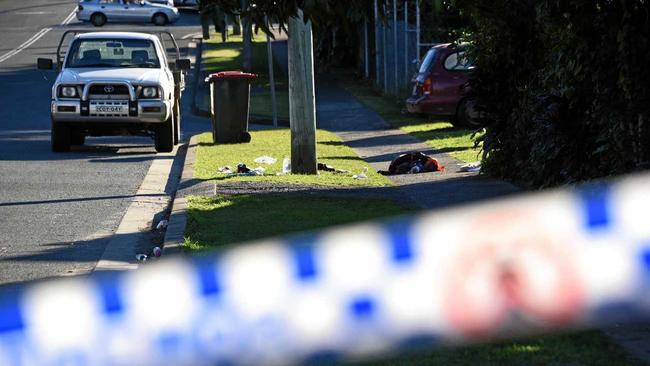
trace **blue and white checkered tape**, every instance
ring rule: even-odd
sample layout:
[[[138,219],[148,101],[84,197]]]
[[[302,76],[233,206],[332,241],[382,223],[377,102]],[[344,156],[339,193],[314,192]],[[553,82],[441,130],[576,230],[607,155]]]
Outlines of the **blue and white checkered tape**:
[[[474,343],[483,339],[505,338],[566,328],[588,327],[650,313],[650,175],[624,179],[616,183],[516,197],[390,221],[334,229],[311,235],[241,245],[202,259],[174,258],[127,273],[96,275],[88,279],[67,279],[34,284],[17,295],[6,296],[0,304],[0,365],[131,365],[294,364],[320,360],[355,359],[382,356],[419,343],[432,345]]]

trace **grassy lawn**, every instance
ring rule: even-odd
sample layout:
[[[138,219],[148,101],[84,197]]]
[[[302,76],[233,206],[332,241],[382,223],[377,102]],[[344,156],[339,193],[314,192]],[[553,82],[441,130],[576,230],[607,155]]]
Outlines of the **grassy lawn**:
[[[213,248],[232,243],[278,236],[367,220],[402,214],[409,211],[391,201],[378,199],[362,199],[323,197],[302,193],[286,193],[281,195],[273,194],[206,197],[189,197],[188,223],[186,234],[186,250],[197,251]]]
[[[253,83],[250,104],[250,111],[252,115],[271,118],[272,114],[267,52],[266,38],[261,31],[258,35],[253,34],[252,57],[252,68],[254,73],[258,74],[258,79]],[[229,35],[228,42],[221,42],[221,36],[215,35],[205,43],[206,47],[203,54],[203,69],[211,73],[229,70],[242,70],[241,56],[242,36]],[[275,63],[274,76],[275,75],[278,118],[288,120],[289,116],[288,86],[285,74]]]
[[[455,128],[450,122],[439,122],[417,116],[401,113],[404,106],[403,100],[397,100],[392,97],[379,95],[372,87],[355,82],[352,77],[343,77],[339,79],[339,84],[356,97],[361,103],[377,112],[391,125],[426,142],[427,144],[464,162],[472,162],[480,160],[480,148],[475,148],[472,138],[472,131]]]
[[[390,180],[379,174],[371,167],[354,153],[352,149],[344,145],[338,137],[332,133],[321,130],[317,130],[317,156],[319,162],[328,164],[339,169],[349,170],[350,174],[319,171],[319,175],[300,175],[296,174],[277,176],[276,172],[281,172],[283,158],[290,155],[290,130],[282,128],[251,132],[252,138],[251,143],[233,144],[212,144],[212,137],[210,133],[199,134],[198,141],[199,145],[194,168],[194,174],[196,178],[207,180],[213,179],[219,182],[245,181],[258,182],[271,182],[287,184],[299,184],[333,186],[391,186]],[[266,175],[249,177],[244,176],[230,177],[218,172],[219,167],[229,166],[235,170],[238,163],[244,163],[252,169],[262,165],[266,170]],[[253,160],[261,156],[270,156],[276,158],[277,162],[271,165],[257,164]],[[364,167],[368,168],[367,179],[359,180],[353,179],[351,176],[362,171]]]
[[[490,365],[509,366],[539,365],[544,366],[630,366],[643,365],[638,361],[630,359],[621,348],[611,342],[600,331],[585,331],[581,332],[560,335],[540,337],[516,342],[509,342],[437,351],[408,355],[390,361],[355,364],[357,366],[363,365],[384,366],[394,365],[425,366],[441,365],[450,366]]]
[[[196,253],[234,243],[284,235],[362,221],[409,213],[409,208],[399,206],[392,202],[378,199],[321,197],[303,193],[286,193],[281,195],[271,194],[206,197],[190,197],[185,245],[186,252]],[[629,359],[618,346],[614,345],[599,331],[588,331],[561,335],[540,337],[514,342],[506,342],[477,346],[400,355],[400,357],[387,361],[379,361],[357,364],[378,366],[399,365],[425,366],[442,365],[474,366],[479,365],[517,366],[522,365],[563,366],[607,366],[640,365],[640,363]]]

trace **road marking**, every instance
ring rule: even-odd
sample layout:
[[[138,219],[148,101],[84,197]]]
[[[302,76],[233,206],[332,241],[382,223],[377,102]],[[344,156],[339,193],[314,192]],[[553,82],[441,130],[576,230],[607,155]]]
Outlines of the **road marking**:
[[[32,12],[17,12],[14,14],[19,15],[40,15],[49,14],[53,14],[56,12],[48,11],[34,11]]]
[[[17,54],[34,43],[53,28],[45,28],[42,29],[25,42],[13,50],[8,52],[0,57],[0,63],[5,61],[11,57]]]
[[[69,14],[61,24],[61,25],[65,25],[69,23],[69,22],[73,20],[76,14],[76,9]]]
[[[196,33],[192,33],[182,36],[181,39],[186,40],[184,39],[195,38],[201,38],[202,36],[202,32],[194,32]]]
[[[0,57],[0,63],[5,61],[11,57],[19,53],[37,41],[51,30],[53,29],[49,27],[48,28],[44,28],[35,34],[22,44],[10,51],[1,56]],[[75,14],[75,10],[73,10],[64,20],[60,25],[65,25],[73,19]]]

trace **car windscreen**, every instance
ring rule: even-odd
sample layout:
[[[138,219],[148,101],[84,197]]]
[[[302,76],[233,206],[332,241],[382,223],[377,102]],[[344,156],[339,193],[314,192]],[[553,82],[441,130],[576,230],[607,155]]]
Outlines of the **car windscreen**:
[[[436,57],[437,53],[436,49],[430,49],[425,56],[425,57],[421,64],[419,71],[419,73],[424,73],[428,72],[434,61]]]
[[[66,67],[74,68],[95,67],[151,68],[159,68],[160,64],[153,41],[148,40],[132,39],[77,39],[72,44],[67,60]]]

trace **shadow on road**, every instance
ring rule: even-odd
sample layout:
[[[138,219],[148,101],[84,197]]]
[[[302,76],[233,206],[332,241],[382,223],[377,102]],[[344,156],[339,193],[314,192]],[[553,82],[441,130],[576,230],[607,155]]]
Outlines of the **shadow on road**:
[[[146,194],[144,195],[118,195],[108,196],[86,197],[80,197],[63,199],[43,200],[26,201],[14,202],[10,202],[0,203],[0,207],[19,206],[28,205],[51,204],[61,203],[80,202],[111,200],[131,199],[140,198],[167,197],[163,194]]]

